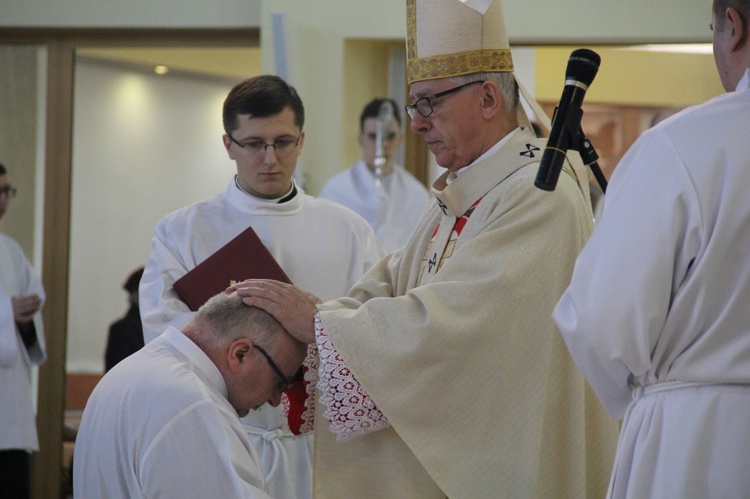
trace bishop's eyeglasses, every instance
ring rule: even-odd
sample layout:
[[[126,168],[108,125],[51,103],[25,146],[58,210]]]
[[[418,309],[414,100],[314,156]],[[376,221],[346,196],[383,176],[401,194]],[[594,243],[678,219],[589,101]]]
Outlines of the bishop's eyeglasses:
[[[484,80],[477,80],[461,85],[452,88],[432,95],[423,97],[417,100],[414,104],[405,106],[405,110],[410,119],[413,119],[415,111],[425,118],[429,117],[434,111],[432,100],[455,93],[468,86],[479,83],[484,83]]]

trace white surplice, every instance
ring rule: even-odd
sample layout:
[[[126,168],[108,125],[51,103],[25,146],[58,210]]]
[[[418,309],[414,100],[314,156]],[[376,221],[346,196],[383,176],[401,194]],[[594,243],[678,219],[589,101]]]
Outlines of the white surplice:
[[[74,484],[76,497],[85,498],[130,499],[165,497],[217,498],[221,497],[271,499],[264,491],[265,483],[257,454],[227,397],[227,389],[220,372],[200,348],[178,330],[169,327],[161,336],[118,364],[103,377],[92,393],[84,410],[76,442],[74,458]]]
[[[578,365],[613,417],[624,418],[609,495],[616,498],[669,497],[692,498],[749,496],[748,453],[750,449],[750,263],[750,142],[746,134],[750,113],[749,69],[735,91],[718,97],[702,105],[688,109],[643,134],[620,162],[609,184],[604,215],[593,236],[578,259],[572,282],[553,314]]]
[[[298,186],[292,199],[282,202],[257,198],[242,191],[233,178],[223,193],[181,209],[165,217],[157,224],[152,241],[152,254],[146,266],[140,285],[140,304],[146,342],[150,341],[168,326],[183,327],[194,315],[177,296],[172,287],[174,282],[244,230],[251,226],[294,284],[324,300],[344,295],[363,273],[385,254],[368,224],[361,217],[333,202],[308,196]],[[266,404],[243,419],[243,423],[259,454],[270,493],[273,497],[306,498],[312,495],[312,436],[293,436],[287,425],[283,405],[275,408]]]
[[[367,166],[363,159],[346,170],[335,175],[328,180],[321,191],[319,197],[337,202],[351,209],[363,217],[373,229],[379,241],[388,252],[392,252],[405,246],[417,226],[423,212],[431,198],[429,192],[414,176],[399,165],[394,165],[392,172],[382,177],[382,186],[377,186],[375,175]]]
[[[37,312],[33,319],[36,335],[36,343],[27,350],[15,324],[11,299],[37,293],[44,301],[45,295],[41,281],[16,241],[4,234],[0,234],[0,438],[0,450],[21,449],[31,452],[39,449],[36,427],[30,372],[31,365],[41,365],[46,359],[45,341],[41,313]]]

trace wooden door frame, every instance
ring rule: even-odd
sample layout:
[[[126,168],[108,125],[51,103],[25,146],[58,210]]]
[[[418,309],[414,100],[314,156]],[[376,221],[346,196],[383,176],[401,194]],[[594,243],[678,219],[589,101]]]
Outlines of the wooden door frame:
[[[42,277],[47,297],[43,311],[48,359],[39,371],[39,384],[37,422],[40,450],[33,455],[32,482],[32,498],[53,498],[62,496],[62,440],[65,402],[66,359],[70,246],[70,233],[74,79],[75,75],[75,51],[79,47],[259,47],[261,31],[256,27],[234,29],[56,29],[14,28],[0,30],[0,44],[25,44],[45,46],[47,50],[46,102],[42,268]]]

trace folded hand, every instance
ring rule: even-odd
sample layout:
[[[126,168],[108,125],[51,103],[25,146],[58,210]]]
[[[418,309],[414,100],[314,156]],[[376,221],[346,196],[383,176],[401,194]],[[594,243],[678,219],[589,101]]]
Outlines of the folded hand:
[[[22,324],[32,321],[35,313],[40,309],[42,301],[40,297],[35,294],[25,296],[12,298],[12,305],[15,322]]]

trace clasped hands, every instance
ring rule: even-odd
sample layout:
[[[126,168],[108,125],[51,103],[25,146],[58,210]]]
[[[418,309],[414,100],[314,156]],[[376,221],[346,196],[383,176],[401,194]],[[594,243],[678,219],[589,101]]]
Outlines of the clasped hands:
[[[315,314],[319,311],[316,306],[323,301],[314,295],[301,290],[293,285],[274,280],[250,279],[233,285],[226,289],[226,293],[236,292],[246,305],[258,307],[266,311],[276,318],[292,337],[303,343],[309,344],[315,342],[314,321]]]
[[[35,313],[40,309],[42,302],[41,298],[36,294],[32,294],[20,297],[13,297],[11,300],[14,318],[14,321],[19,324],[24,324],[32,321]]]

